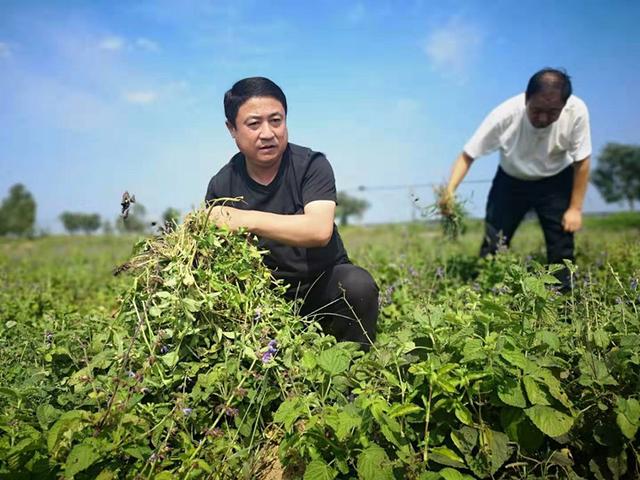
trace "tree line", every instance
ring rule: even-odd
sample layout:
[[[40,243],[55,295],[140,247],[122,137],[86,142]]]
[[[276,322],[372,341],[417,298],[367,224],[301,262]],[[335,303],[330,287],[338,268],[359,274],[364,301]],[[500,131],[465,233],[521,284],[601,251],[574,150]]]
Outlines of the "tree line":
[[[106,234],[112,234],[115,230],[119,233],[146,233],[153,224],[146,219],[146,209],[141,203],[136,203],[132,208],[126,220],[119,216],[113,223],[107,219],[103,219],[99,214],[95,213],[64,211],[58,217],[67,233],[72,234],[80,233],[93,234],[101,230]],[[15,184],[9,190],[8,196],[3,200],[0,206],[0,236],[16,236],[31,237],[36,235],[35,226],[37,204],[32,194],[21,184]],[[162,215],[162,223],[178,223],[182,214],[176,209],[169,206]]]
[[[630,210],[635,210],[635,202],[640,201],[640,146],[615,143],[607,143],[597,159],[597,167],[592,171],[591,180],[607,203],[626,202]],[[116,231],[122,233],[143,233],[149,230],[151,224],[146,218],[146,208],[141,204],[136,202],[126,220],[119,216],[113,224],[108,220],[103,220],[99,214],[67,211],[61,213],[59,218],[66,231],[71,234],[79,233],[92,234],[102,229],[105,234],[110,234]],[[37,205],[33,195],[21,184],[15,184],[9,190],[8,196],[0,203],[0,236],[34,236]],[[338,192],[338,202],[336,217],[341,225],[347,225],[350,217],[361,217],[370,205],[366,200],[352,196],[344,192]],[[162,216],[162,222],[177,223],[180,218],[180,211],[171,207],[166,209]]]

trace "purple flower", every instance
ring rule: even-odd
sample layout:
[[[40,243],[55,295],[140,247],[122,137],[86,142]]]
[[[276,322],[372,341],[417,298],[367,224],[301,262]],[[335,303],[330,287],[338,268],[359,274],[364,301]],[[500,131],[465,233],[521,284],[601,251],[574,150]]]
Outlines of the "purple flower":
[[[632,278],[630,282],[630,287],[632,291],[636,291],[638,288],[638,279],[636,278]]]
[[[237,408],[231,407],[230,408],[229,406],[225,408],[225,414],[230,417],[234,417],[238,415],[239,412]]]
[[[192,408],[187,408],[189,407],[182,409],[182,413],[186,416],[189,416],[192,412]]]
[[[166,354],[169,350],[169,347],[166,345],[162,345],[160,349],[160,353],[162,354]]]
[[[418,276],[418,272],[417,271],[414,267],[410,266],[408,269],[409,274],[413,277],[417,277]]]
[[[435,272],[436,278],[440,279],[444,278],[445,272],[444,268],[442,267],[438,267]]]
[[[278,350],[277,347],[277,340],[273,339],[268,342],[267,350],[262,354],[261,359],[262,363],[265,364],[271,361]]]

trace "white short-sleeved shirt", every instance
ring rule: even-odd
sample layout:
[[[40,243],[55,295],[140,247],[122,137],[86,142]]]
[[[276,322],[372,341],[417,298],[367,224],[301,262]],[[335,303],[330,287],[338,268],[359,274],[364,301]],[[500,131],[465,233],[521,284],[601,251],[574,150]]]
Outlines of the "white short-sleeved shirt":
[[[579,98],[573,95],[569,97],[558,119],[547,127],[540,129],[532,126],[526,113],[525,94],[523,93],[504,101],[488,115],[464,147],[464,151],[474,159],[500,149],[500,165],[507,174],[522,180],[537,180],[555,175],[576,161],[582,161],[592,153],[588,110],[585,103]]]

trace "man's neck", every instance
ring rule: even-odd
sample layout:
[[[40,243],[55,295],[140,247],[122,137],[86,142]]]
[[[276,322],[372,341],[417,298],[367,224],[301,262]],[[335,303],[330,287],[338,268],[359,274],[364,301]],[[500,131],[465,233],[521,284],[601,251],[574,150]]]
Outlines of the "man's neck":
[[[262,185],[268,185],[274,180],[277,175],[282,161],[282,156],[278,161],[270,165],[266,166],[256,166],[250,163],[251,162],[246,162],[246,165],[248,176],[256,182]]]

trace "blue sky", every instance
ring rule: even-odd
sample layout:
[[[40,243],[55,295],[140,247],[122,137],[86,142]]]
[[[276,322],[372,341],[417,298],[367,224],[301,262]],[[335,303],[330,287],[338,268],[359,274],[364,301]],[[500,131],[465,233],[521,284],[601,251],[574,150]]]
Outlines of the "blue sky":
[[[544,66],[564,67],[573,78],[575,93],[586,101],[590,112],[595,157],[606,142],[640,143],[640,34],[640,2],[634,1],[374,1],[200,1],[190,0],[51,2],[0,0],[0,197],[4,197],[13,183],[23,182],[38,200],[38,225],[59,230],[57,216],[64,210],[94,212],[112,220],[117,216],[121,192],[129,189],[147,208],[150,220],[170,206],[185,212],[202,202],[208,180],[237,151],[223,124],[222,95],[236,80],[249,76],[268,76],[281,86],[288,97],[290,141],[325,152],[334,168],[338,188],[358,194],[357,187],[440,183],[448,177],[450,165],[483,117],[500,102],[523,90],[530,75]],[[408,189],[366,191],[362,194],[373,204],[363,220],[371,222],[408,220],[412,213]],[[473,214],[482,215],[489,184],[469,184],[459,187]],[[497,165],[497,154],[476,161],[467,179],[491,179]],[[588,212],[609,209],[591,186],[584,207]],[[424,205],[433,201],[429,186],[414,190]]]

